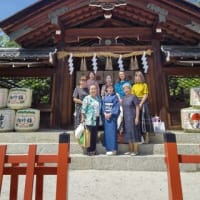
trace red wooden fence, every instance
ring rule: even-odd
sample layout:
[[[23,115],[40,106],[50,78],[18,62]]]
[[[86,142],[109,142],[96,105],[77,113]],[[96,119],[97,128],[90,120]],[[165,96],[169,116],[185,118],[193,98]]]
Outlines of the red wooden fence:
[[[171,133],[165,133],[164,136],[165,156],[165,160],[167,167],[168,182],[169,200],[183,200],[183,196],[182,189],[180,172],[179,163],[200,163],[200,155],[179,155],[177,149],[176,138],[175,134]]]
[[[29,151],[27,155],[6,155],[6,151],[7,145],[1,145],[0,148],[0,195],[1,191],[3,179],[3,175],[11,175],[10,186],[10,191],[9,200],[17,200],[18,190],[18,181],[19,175],[26,175],[25,181],[24,194],[24,200],[32,200],[34,177],[35,175],[36,179],[35,200],[43,200],[43,181],[44,175],[57,175],[56,190],[56,200],[68,200],[68,172],[70,160],[69,155],[69,146],[70,138],[69,134],[64,133],[59,136],[58,154],[52,155],[36,155],[37,146],[34,144],[29,146]],[[47,165],[54,162],[55,166]]]

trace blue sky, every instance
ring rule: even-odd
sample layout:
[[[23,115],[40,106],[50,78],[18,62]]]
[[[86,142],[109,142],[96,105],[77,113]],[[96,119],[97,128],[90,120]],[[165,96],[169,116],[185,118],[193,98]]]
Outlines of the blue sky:
[[[0,0],[0,21],[4,20],[5,19],[19,11],[33,4],[39,0]]]

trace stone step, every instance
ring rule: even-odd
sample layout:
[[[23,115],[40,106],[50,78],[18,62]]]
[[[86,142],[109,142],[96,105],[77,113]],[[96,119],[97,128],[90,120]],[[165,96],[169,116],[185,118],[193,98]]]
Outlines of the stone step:
[[[176,141],[179,143],[193,143],[200,144],[200,133],[186,133],[182,131],[178,131],[176,130],[174,131],[168,131],[166,132],[174,133],[176,136]],[[151,143],[163,143],[164,140],[163,135],[164,134],[155,134],[155,136],[150,136]]]
[[[136,156],[129,156],[120,154],[115,156],[106,156],[101,144],[98,144],[97,147],[99,155],[91,156],[83,155],[81,147],[74,143],[70,143],[70,154],[71,160],[70,169],[75,170],[87,170],[91,169],[96,170],[124,170],[147,171],[166,171],[166,166],[164,160],[164,155],[158,154],[150,155],[145,155],[145,150],[141,148],[147,148],[152,145],[140,145],[141,147],[140,151],[140,155]],[[29,143],[7,143],[7,154],[27,154],[28,150]],[[37,143],[37,154],[56,154],[58,149],[58,143]],[[181,171],[200,171],[200,164],[180,164]],[[127,145],[122,144],[124,145],[120,145],[120,148],[128,148]],[[158,148],[162,148],[160,144],[154,144]],[[78,153],[76,148],[79,148]],[[185,152],[185,147],[184,150]],[[123,152],[118,152],[121,153]]]
[[[144,155],[159,154],[164,154],[164,144],[139,144],[139,150],[140,154]],[[198,144],[177,144],[179,154],[193,154],[200,155],[200,145]],[[76,143],[71,143],[70,146],[70,152],[74,154],[81,153],[83,152],[82,148]],[[122,154],[128,151],[128,144],[118,144],[118,154]],[[97,153],[100,154],[105,154],[106,152],[105,148],[101,145],[103,144],[98,143],[97,146]]]
[[[0,143],[26,143],[26,142],[31,143],[53,143],[58,142],[59,138],[59,134],[65,132],[70,134],[70,140],[71,142],[75,142],[77,141],[75,137],[74,136],[73,131],[69,130],[59,130],[61,131],[55,130],[57,131],[50,130],[50,131],[30,132],[0,132]],[[176,138],[178,143],[192,143],[199,144],[200,142],[200,133],[186,133],[182,131],[169,131],[176,134]],[[163,134],[157,134],[153,136],[150,136],[150,139],[151,143],[156,144],[163,143]],[[100,135],[104,132],[100,131],[99,134]]]
[[[59,141],[59,135],[65,131],[43,131],[41,132],[1,132],[0,135],[0,143],[55,143]],[[70,131],[70,135],[72,135],[71,133]],[[71,137],[72,139],[74,138],[72,137]]]
[[[140,171],[166,171],[166,165],[164,159],[164,155],[150,155],[128,156],[124,155],[110,156],[102,155],[92,156],[88,156],[77,154],[72,154],[71,156],[71,160],[70,169],[75,170],[88,170],[92,169],[99,170],[119,170]],[[198,164],[180,164],[180,170],[183,171],[199,171],[200,169],[200,165]]]
[[[164,144],[139,144],[139,151],[141,155],[145,155],[162,154],[164,155]],[[10,154],[26,154],[28,151],[28,147],[30,143],[0,143],[3,144],[7,144],[7,153]],[[177,145],[178,149],[178,153],[181,154],[189,154],[200,155],[200,145],[198,144],[179,144]],[[56,153],[58,149],[58,144],[56,143],[38,143],[37,146],[37,152],[38,154],[43,153]],[[83,150],[81,146],[76,143],[70,143],[70,153],[73,154],[83,154]],[[119,144],[118,147],[118,155],[123,154],[128,151],[128,145],[126,144]],[[97,153],[100,154],[105,154],[106,152],[105,148],[101,145],[103,144],[98,143],[97,146]]]
[[[80,154],[70,154],[71,160],[70,169],[73,170],[91,170],[89,169],[98,170],[123,170],[146,171],[166,171],[166,166],[164,160],[164,155],[147,155],[129,156],[123,155],[111,156],[107,156],[103,154],[102,154],[95,156],[88,156]],[[25,144],[14,144],[8,145],[7,153],[12,153],[19,154],[23,153],[26,154],[28,149],[28,145],[27,143]],[[46,145],[42,144],[38,144],[37,149],[37,153],[40,154],[47,154],[45,153],[52,154],[56,152],[57,152],[57,145],[56,143],[54,144],[48,144]],[[194,164],[181,164],[180,167],[181,171],[196,171],[200,170],[200,165]]]
[[[177,143],[191,143],[200,144],[200,133],[186,133],[182,131],[178,131],[176,130],[174,131],[168,131],[166,132],[174,133],[176,135],[176,139]],[[164,139],[163,134],[150,134],[150,142],[154,144],[164,143]],[[71,136],[71,141],[77,141],[73,133],[73,131],[72,131],[68,133],[71,133],[70,138]],[[100,137],[102,137],[101,135],[105,132],[101,131],[98,131],[100,132],[98,133]]]

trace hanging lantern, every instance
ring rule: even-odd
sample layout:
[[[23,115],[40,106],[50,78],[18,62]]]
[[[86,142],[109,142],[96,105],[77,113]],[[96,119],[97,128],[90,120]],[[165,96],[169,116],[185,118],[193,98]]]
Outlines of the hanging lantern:
[[[134,60],[132,56],[130,62],[130,68],[129,66],[130,70],[138,71],[137,70],[139,69],[138,62],[136,56],[135,56]]]
[[[107,57],[106,62],[105,70],[113,70],[112,65],[112,58],[111,57]]]
[[[122,56],[121,54],[118,60],[118,66],[120,71],[124,71],[123,60],[122,61]]]
[[[96,53],[94,53],[92,60],[92,64],[94,73],[96,74],[98,67],[97,66],[97,62]]]
[[[86,60],[84,56],[81,60],[80,71],[87,71]]]
[[[145,73],[147,73],[149,67],[147,61],[146,52],[144,52],[141,58],[143,66],[144,72]]]
[[[71,52],[68,60],[68,63],[70,75],[72,75],[73,71],[74,71],[73,62],[73,55]]]

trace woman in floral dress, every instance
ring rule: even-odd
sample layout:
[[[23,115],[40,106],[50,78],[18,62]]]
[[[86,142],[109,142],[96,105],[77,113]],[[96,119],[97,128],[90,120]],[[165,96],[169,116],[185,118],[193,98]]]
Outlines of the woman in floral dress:
[[[89,89],[89,95],[84,98],[83,100],[81,112],[81,121],[85,123],[91,134],[90,141],[90,146],[87,150],[88,155],[91,156],[96,154],[96,144],[98,127],[100,114],[101,106],[101,99],[97,94],[97,89],[96,85],[91,85]]]

